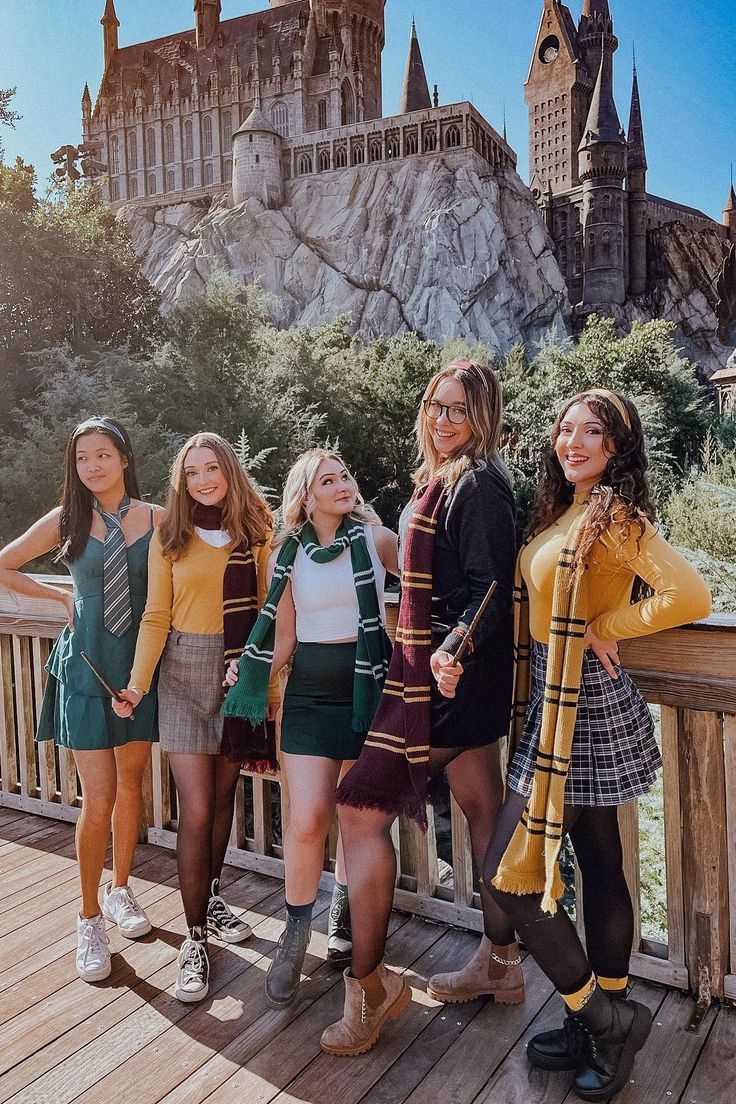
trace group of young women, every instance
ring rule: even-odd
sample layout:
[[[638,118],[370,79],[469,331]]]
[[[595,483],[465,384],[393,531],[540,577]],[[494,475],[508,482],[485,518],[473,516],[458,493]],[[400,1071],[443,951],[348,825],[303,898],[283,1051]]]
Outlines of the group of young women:
[[[237,943],[251,931],[224,901],[219,888],[240,768],[274,769],[281,670],[291,664],[283,700],[279,762],[289,788],[290,815],[285,837],[286,924],[265,980],[268,1004],[285,1009],[297,995],[328,836],[337,809],[340,828],[327,957],[344,968],[345,1015],[323,1033],[321,1046],[330,1055],[356,1055],[373,1046],[386,1022],[401,1015],[412,998],[407,982],[383,963],[396,872],[391,827],[399,814],[424,824],[433,781],[442,772],[467,819],[479,881],[485,935],[463,969],[429,978],[428,993],[439,1001],[523,1001],[524,981],[517,935],[559,991],[567,1013],[561,1028],[531,1039],[529,1061],[546,1069],[575,1071],[575,1090],[583,1100],[609,1100],[624,1084],[652,1023],[647,1008],[626,998],[634,914],[623,871],[617,808],[650,788],[661,763],[648,708],[619,662],[617,642],[707,616],[711,598],[701,578],[656,530],[647,487],[644,437],[635,405],[620,393],[594,388],[567,400],[556,419],[526,541],[517,558],[512,481],[499,452],[503,418],[500,388],[490,368],[458,359],[429,381],[416,419],[420,462],[397,535],[383,527],[338,454],[317,448],[298,458],[286,480],[279,529],[274,536],[272,514],[222,437],[206,432],[187,440],[174,462],[165,510],[140,502],[130,438],[118,421],[93,417],[76,428],[68,443],[61,505],[0,553],[0,583],[23,594],[60,600],[69,619],[52,652],[38,736],[72,749],[84,796],[76,837],[82,891],[76,968],[83,979],[97,982],[111,973],[106,918],[132,939],[152,927],[128,885],[141,812],[141,785],[152,741],[161,740],[176,782],[178,874],[187,926],[174,992],[181,1001],[201,1001],[209,988],[208,934]],[[557,854],[567,831],[582,874],[585,947],[559,901],[562,891]],[[20,572],[24,564],[55,549],[73,577],[74,595]],[[393,651],[386,636],[383,597],[386,572],[401,578],[401,600]],[[112,828],[112,878],[99,904],[98,891]],[[120,694],[112,700],[83,658],[85,652]],[[506,772],[498,746],[512,717]]]

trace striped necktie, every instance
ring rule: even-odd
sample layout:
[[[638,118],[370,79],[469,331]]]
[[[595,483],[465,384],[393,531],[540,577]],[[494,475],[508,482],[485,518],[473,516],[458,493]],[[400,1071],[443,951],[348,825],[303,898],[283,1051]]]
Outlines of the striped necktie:
[[[131,628],[133,621],[130,594],[126,543],[121,524],[130,509],[130,498],[126,495],[121,501],[118,514],[104,510],[95,498],[93,505],[106,524],[106,534],[103,547],[103,577],[104,627],[115,636],[121,637]]]

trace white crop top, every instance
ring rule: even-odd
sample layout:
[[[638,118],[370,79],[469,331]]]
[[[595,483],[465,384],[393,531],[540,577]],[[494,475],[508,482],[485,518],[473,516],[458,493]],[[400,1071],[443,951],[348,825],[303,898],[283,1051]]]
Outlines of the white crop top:
[[[327,643],[357,639],[359,612],[349,548],[345,549],[337,558],[326,564],[319,564],[310,559],[300,545],[297,553],[291,579],[293,600],[296,612],[296,640],[305,643]],[[376,550],[373,526],[366,524],[364,528],[376,582],[381,620],[385,625],[384,590],[386,573]]]

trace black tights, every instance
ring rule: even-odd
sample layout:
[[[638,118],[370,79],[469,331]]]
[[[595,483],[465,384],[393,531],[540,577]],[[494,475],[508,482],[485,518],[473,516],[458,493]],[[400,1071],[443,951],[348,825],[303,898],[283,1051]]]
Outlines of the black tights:
[[[177,863],[179,883],[188,928],[205,925],[212,880],[220,877],[232,825],[235,793],[241,766],[220,755],[171,753],[169,758],[177,792],[178,814],[177,845]]]
[[[492,896],[510,919],[522,940],[543,971],[562,994],[576,993],[589,979],[591,972],[603,977],[620,978],[628,974],[634,927],[632,903],[624,875],[621,842],[616,807],[594,807],[566,806],[564,821],[581,871],[583,886],[583,909],[587,956],[573,923],[561,907],[553,917],[541,911],[541,895],[515,895],[491,888]],[[523,812],[527,800],[514,793],[508,794],[484,862],[484,882],[490,883]]]
[[[338,810],[348,880],[352,930],[352,975],[362,979],[374,971],[383,958],[396,878],[396,856],[390,829],[396,817],[380,811],[341,805]],[[429,773],[432,778],[446,768],[450,789],[468,820],[474,857],[479,870],[501,805],[502,785],[497,744],[475,749],[431,749]],[[481,895],[485,929],[490,934],[491,926],[498,937],[493,941],[504,946],[514,941],[513,929],[490,894],[483,888]]]

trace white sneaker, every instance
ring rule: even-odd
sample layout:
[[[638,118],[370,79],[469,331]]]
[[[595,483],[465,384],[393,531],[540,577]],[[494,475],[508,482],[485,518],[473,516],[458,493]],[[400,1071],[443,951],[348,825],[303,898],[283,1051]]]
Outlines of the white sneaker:
[[[111,958],[108,946],[109,941],[105,928],[103,916],[99,914],[94,917],[85,919],[78,915],[77,924],[77,946],[76,965],[79,976],[87,982],[102,981],[111,974]]]
[[[207,997],[209,986],[209,964],[206,940],[193,937],[191,930],[182,946],[178,959],[179,970],[174,994],[177,999],[186,1003],[199,1002]]]
[[[122,935],[130,939],[138,938],[151,931],[152,926],[143,908],[139,905],[127,884],[111,890],[109,885],[106,889],[103,900],[102,913],[109,920],[116,923]]]
[[[251,927],[233,912],[220,895],[212,895],[209,900],[206,920],[208,932],[222,940],[231,944],[238,943],[249,937],[252,933]]]

